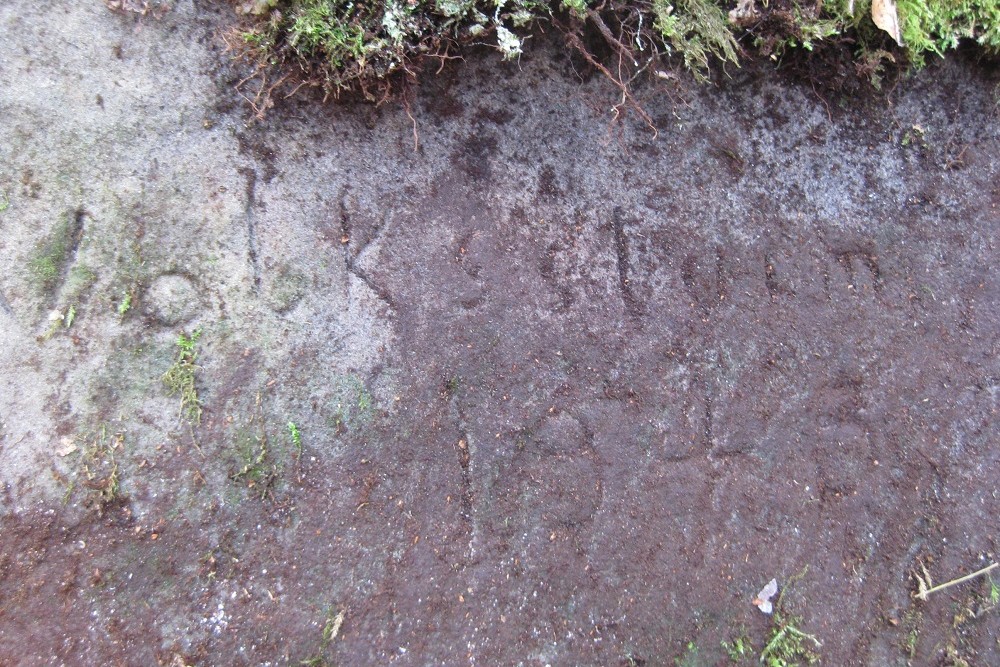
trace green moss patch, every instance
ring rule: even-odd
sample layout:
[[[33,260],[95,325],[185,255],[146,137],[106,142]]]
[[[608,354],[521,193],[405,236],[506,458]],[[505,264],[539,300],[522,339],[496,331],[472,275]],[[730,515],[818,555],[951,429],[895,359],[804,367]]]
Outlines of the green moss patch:
[[[871,21],[871,0],[730,0],[564,0],[544,2],[533,0],[252,0],[236,5],[246,18],[244,25],[228,34],[228,43],[255,63],[266,80],[255,103],[261,113],[267,110],[269,93],[280,83],[321,85],[329,94],[355,88],[373,100],[381,99],[390,87],[390,74],[413,74],[430,61],[441,67],[465,44],[491,45],[507,58],[518,58],[525,44],[543,22],[565,33],[567,45],[623,87],[644,71],[663,74],[673,62],[706,80],[714,64],[736,64],[749,57],[781,58],[791,50],[812,51],[820,44],[836,44],[849,51],[861,75],[875,76],[886,63],[922,65],[929,54],[941,54],[968,39],[991,51],[1000,50],[1000,2],[996,0],[898,0],[897,13],[903,41],[902,47]]]
[[[28,269],[33,282],[40,293],[51,294],[56,289],[64,274],[67,266],[82,234],[85,214],[81,211],[71,211],[63,214],[48,236],[36,246],[28,261]]]
[[[922,66],[927,55],[934,54],[942,57],[947,50],[956,48],[961,40],[971,40],[994,52],[1000,49],[1000,0],[899,0],[898,8],[903,41],[913,61]]]

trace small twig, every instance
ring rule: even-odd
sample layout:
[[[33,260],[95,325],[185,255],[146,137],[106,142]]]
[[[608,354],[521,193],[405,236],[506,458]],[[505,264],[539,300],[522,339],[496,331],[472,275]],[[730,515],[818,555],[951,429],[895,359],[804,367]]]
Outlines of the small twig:
[[[992,564],[977,571],[936,586],[931,586],[931,579],[926,569],[922,567],[925,577],[915,574],[918,584],[919,590],[913,597],[925,602],[931,593],[937,592],[986,574],[998,567],[1000,563],[992,563]]]
[[[774,637],[761,652],[761,656],[762,660],[773,651],[774,647],[782,640],[788,629],[788,625],[780,629],[778,633],[776,633]]]
[[[769,655],[774,651],[775,647],[779,645],[786,634],[793,635],[802,639],[807,639],[813,642],[817,648],[821,648],[822,644],[815,636],[801,631],[792,625],[783,625],[773,638],[762,651],[760,655],[761,662],[764,662]]]
[[[444,48],[444,53],[442,54],[439,49],[437,53],[431,54],[427,57],[432,58],[437,58],[441,60],[440,65],[436,73],[437,76],[442,72],[446,64],[447,60],[465,60],[461,55],[457,56],[453,56],[449,54],[450,44],[446,42]]]
[[[795,584],[802,580],[807,574],[809,570],[809,566],[807,563],[800,572],[794,575],[790,576],[786,583],[782,586],[777,600],[774,606],[777,610],[783,608],[783,601],[785,593]]]
[[[287,93],[284,97],[284,99],[288,99],[295,95],[302,87],[310,83],[309,81],[303,80],[297,85],[295,87],[291,92]]]
[[[643,65],[636,70],[628,80],[624,82],[626,85],[630,85],[639,78],[642,74],[646,72],[652,63],[655,57],[650,57]]]
[[[957,167],[964,166],[964,161],[963,157],[965,153],[969,146],[967,143],[958,154],[956,157],[947,159],[945,165],[945,169],[951,169]]]
[[[383,95],[381,99],[374,104],[376,109],[380,108],[383,104],[389,100],[392,94],[391,84],[387,84],[383,90]]]
[[[623,99],[635,110],[649,127],[653,130],[654,138],[658,135],[658,131],[652,119],[642,106],[637,102],[626,85],[620,79],[615,77],[607,68],[596,60],[589,52],[578,36],[568,31],[566,35],[567,42],[582,55],[587,62],[597,69],[620,89],[623,95]],[[615,109],[617,113],[617,104]]]
[[[410,103],[408,99],[404,95],[404,108],[407,115],[410,119],[412,124],[412,129],[414,144],[414,152],[418,152],[419,148],[419,141],[416,121],[411,112]]]
[[[807,639],[811,641],[815,644],[817,648],[822,648],[822,643],[815,636],[801,631],[793,626],[790,625],[785,627],[785,628],[789,633],[804,639]]]
[[[815,88],[815,83],[811,81],[811,86],[813,92],[816,96],[823,104],[825,108],[829,121],[832,125],[833,121],[832,114],[830,110],[830,107],[825,98],[823,98]]]
[[[199,445],[196,439],[192,423],[188,422],[190,436],[192,444],[201,456],[202,459],[205,459],[206,457],[203,451]]]
[[[622,43],[619,39],[615,38],[612,32],[598,12],[590,8],[587,12],[588,18],[592,21],[604,38],[606,42],[622,56],[632,61],[637,67],[638,63],[634,59],[634,55],[632,51]]]

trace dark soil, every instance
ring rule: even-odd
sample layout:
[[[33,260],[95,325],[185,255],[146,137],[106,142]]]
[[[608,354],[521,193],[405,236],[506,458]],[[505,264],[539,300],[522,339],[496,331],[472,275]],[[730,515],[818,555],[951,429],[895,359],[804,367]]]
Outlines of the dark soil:
[[[17,490],[8,489],[0,524],[0,665],[294,664],[317,657],[342,665],[727,665],[720,643],[744,633],[762,647],[771,622],[750,603],[765,582],[806,572],[781,601],[801,629],[820,638],[823,665],[962,664],[1000,664],[1000,613],[972,616],[990,590],[985,578],[914,602],[912,573],[922,561],[940,583],[1000,558],[1000,403],[1000,147],[995,68],[958,58],[899,83],[885,98],[863,104],[827,97],[768,68],[733,71],[716,86],[640,87],[637,94],[660,128],[658,138],[633,117],[618,125],[605,114],[617,92],[598,76],[582,85],[568,59],[540,46],[517,66],[479,56],[422,85],[411,102],[421,149],[414,151],[405,111],[286,102],[246,135],[273,178],[256,182],[258,199],[320,152],[370,149],[371,170],[329,175],[331,205],[316,212],[317,232],[379,300],[396,338],[367,385],[391,381],[393,401],[353,410],[321,441],[306,439],[303,454],[238,503],[204,485],[204,468],[232,466],[216,426],[237,405],[250,405],[246,377],[261,370],[256,352],[225,361],[195,447],[173,446],[121,501],[99,512],[52,505],[18,509]],[[303,347],[287,367],[273,370],[269,396],[311,400],[310,373],[324,363],[319,350]],[[178,510],[172,489],[200,500]],[[322,637],[339,611],[345,612],[335,638]],[[260,234],[272,223],[264,211],[255,218]],[[288,137],[308,130],[305,148]]]

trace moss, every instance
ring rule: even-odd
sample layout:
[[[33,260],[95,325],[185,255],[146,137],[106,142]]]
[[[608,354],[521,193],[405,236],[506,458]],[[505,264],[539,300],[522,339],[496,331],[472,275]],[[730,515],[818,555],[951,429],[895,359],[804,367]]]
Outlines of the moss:
[[[395,72],[415,73],[421,61],[446,58],[453,47],[466,43],[489,43],[507,58],[517,58],[537,22],[549,22],[573,37],[566,41],[575,49],[587,48],[581,37],[588,25],[596,29],[614,53],[627,56],[637,70],[663,57],[674,58],[701,80],[707,79],[713,63],[737,64],[745,54],[777,57],[794,48],[809,51],[826,42],[852,52],[861,74],[876,75],[888,62],[923,64],[927,53],[942,54],[967,38],[990,50],[1000,50],[1000,3],[995,0],[897,0],[904,45],[901,49],[871,22],[871,0],[831,0],[822,4],[804,0],[757,0],[734,2],[718,0],[652,0],[648,2],[596,3],[592,0],[356,0],[270,0],[253,4],[250,28],[235,31],[235,40],[262,70],[275,66],[300,73],[299,81],[324,86],[329,92],[358,87],[372,99],[371,87],[388,87],[387,77]],[[630,77],[620,73],[622,83]]]
[[[177,353],[176,360],[163,377],[163,382],[170,395],[180,395],[180,416],[186,419],[193,424],[200,423],[202,411],[202,402],[196,387],[197,353],[197,344],[202,332],[199,328],[189,336],[180,333],[176,342]]]
[[[76,439],[66,438],[61,457],[76,453],[76,464],[67,476],[57,474],[57,478],[67,485],[62,502],[69,502],[76,494],[77,489],[84,492],[83,505],[94,509],[101,514],[121,500],[123,496],[121,473],[121,468],[118,457],[124,453],[125,432],[110,430],[107,425],[101,425],[93,434],[82,434]],[[77,441],[84,444],[78,448]]]
[[[78,241],[82,228],[82,213],[78,211],[63,214],[47,238],[38,244],[28,261],[28,269],[35,284],[40,292],[48,294],[54,291],[62,277],[70,256]]]
[[[272,449],[265,419],[262,393],[258,392],[245,423],[235,431],[235,459],[233,471],[230,476],[231,480],[246,488],[254,496],[262,500],[273,496],[273,492],[279,478],[280,470]],[[298,434],[297,426],[294,432]]]
[[[88,266],[80,264],[70,268],[67,278],[66,285],[66,295],[69,300],[77,300],[97,282],[98,276],[96,272]]]
[[[914,63],[919,66],[923,65],[927,55],[934,54],[942,57],[947,50],[956,48],[962,39],[969,39],[994,52],[1000,49],[1000,3],[996,0],[900,0],[897,5],[904,45],[908,48]]]
[[[282,264],[278,269],[268,291],[268,303],[276,313],[286,313],[296,306],[308,292],[308,282],[306,276],[288,264]]]
[[[336,378],[332,385],[332,395],[329,405],[333,412],[328,418],[328,424],[338,432],[357,428],[371,421],[374,415],[373,398],[360,377],[353,375],[347,375]]]
[[[235,443],[236,451],[236,466],[232,477],[234,481],[245,481],[250,489],[260,485],[269,486],[276,473],[276,467],[270,460],[267,434],[261,429],[256,429],[248,427],[237,430]]]
[[[550,15],[550,4],[533,0],[377,0],[367,2],[332,0],[284,0],[263,6],[250,28],[236,31],[228,40],[231,46],[238,46],[260,66],[264,67],[294,64],[310,83],[320,83],[333,92],[356,87],[365,88],[397,71],[409,71],[409,66],[422,57],[440,57],[455,43],[486,40],[511,59],[521,53],[523,35],[519,33],[537,19]],[[573,6],[583,13],[587,0],[572,0]]]
[[[561,4],[561,8],[572,13],[572,14],[581,19],[585,17],[588,9],[588,4],[586,0],[562,0]]]
[[[332,2],[328,0],[308,0],[300,5],[288,28],[288,40],[291,47],[308,56],[319,55],[327,59],[332,67],[341,68],[347,60],[363,61],[366,49],[375,45],[366,46],[364,29],[357,17],[352,16],[353,3]]]
[[[715,57],[725,62],[738,63],[738,44],[729,24],[727,15],[720,4],[711,0],[675,0],[676,6],[665,0],[653,0],[654,25],[668,47],[682,55],[685,66],[703,80],[709,67],[710,58]]]

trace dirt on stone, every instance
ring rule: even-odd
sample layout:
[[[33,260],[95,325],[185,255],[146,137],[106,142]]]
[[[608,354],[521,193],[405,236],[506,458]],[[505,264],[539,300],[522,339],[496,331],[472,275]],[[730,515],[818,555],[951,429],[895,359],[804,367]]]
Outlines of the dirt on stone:
[[[21,0],[0,6],[0,103],[8,120],[0,128],[0,256],[0,333],[0,664],[755,665],[777,626],[751,602],[772,577],[779,581],[781,621],[816,638],[821,665],[1000,665],[1000,619],[988,576],[915,600],[918,573],[940,583],[998,561],[1000,526],[1000,277],[1000,135],[997,64],[957,56],[903,80],[881,99],[856,102],[761,65],[733,71],[710,86],[671,81],[635,89],[660,131],[655,137],[638,117],[610,118],[617,90],[541,41],[516,64],[480,54],[421,84],[409,108],[334,105],[287,99],[260,124],[231,88],[240,75],[218,45],[216,8],[183,1],[161,18],[124,18],[84,4],[62,7],[59,24],[33,21],[47,12]],[[88,212],[55,277],[31,273],[30,264],[74,209]],[[162,380],[178,364],[191,373],[201,418],[190,417]],[[740,662],[729,657],[739,639],[754,647]]]

